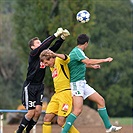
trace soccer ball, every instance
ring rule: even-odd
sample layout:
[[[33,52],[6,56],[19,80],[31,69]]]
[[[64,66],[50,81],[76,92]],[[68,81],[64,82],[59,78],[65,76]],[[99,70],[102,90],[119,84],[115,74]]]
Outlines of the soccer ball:
[[[89,21],[90,19],[90,13],[89,12],[85,10],[82,10],[78,12],[76,16],[77,21],[81,23],[85,23]]]

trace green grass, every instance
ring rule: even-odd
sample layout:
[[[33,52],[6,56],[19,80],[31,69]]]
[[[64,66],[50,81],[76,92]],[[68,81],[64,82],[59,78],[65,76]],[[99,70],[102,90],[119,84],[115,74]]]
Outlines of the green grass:
[[[129,117],[125,117],[123,118],[110,118],[111,122],[117,125],[117,124],[120,125],[118,124],[123,125],[133,125],[133,118]]]

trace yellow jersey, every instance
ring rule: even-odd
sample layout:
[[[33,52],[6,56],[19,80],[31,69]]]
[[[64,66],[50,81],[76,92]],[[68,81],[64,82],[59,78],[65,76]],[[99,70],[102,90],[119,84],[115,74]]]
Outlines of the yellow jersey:
[[[55,92],[57,92],[55,93],[60,92],[66,89],[70,89],[70,75],[68,65],[69,61],[70,63],[70,58],[67,54],[67,59],[64,60],[58,57],[55,58],[55,62],[54,67],[50,67],[51,73],[52,71],[52,76],[54,84]]]

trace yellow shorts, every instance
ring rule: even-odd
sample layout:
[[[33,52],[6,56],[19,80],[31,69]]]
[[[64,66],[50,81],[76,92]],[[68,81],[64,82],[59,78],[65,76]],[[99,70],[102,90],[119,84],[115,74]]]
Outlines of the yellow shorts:
[[[47,107],[46,112],[47,113],[53,113],[59,116],[63,116],[65,117],[69,115],[72,109],[72,95],[71,90],[64,90],[66,91],[59,92],[54,94],[51,99]]]

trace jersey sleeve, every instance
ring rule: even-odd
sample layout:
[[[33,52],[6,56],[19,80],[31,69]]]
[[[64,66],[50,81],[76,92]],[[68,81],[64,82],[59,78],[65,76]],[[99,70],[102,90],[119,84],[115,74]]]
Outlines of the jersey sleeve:
[[[62,64],[68,64],[70,62],[70,58],[67,54],[66,57],[67,55],[67,59],[65,59],[65,60],[58,57],[57,58],[58,61]]]
[[[79,49],[77,49],[75,50],[70,53],[70,58],[71,56],[73,58],[74,56],[74,60],[80,61],[87,58],[87,57],[83,51]]]
[[[54,45],[49,48],[51,51],[56,52],[61,46],[64,41],[62,38],[59,38],[55,43]]]
[[[51,36],[44,40],[39,47],[34,50],[31,51],[30,56],[33,57],[37,57],[38,58],[40,54],[43,50],[47,49],[54,40],[56,38],[53,34],[53,36]]]

